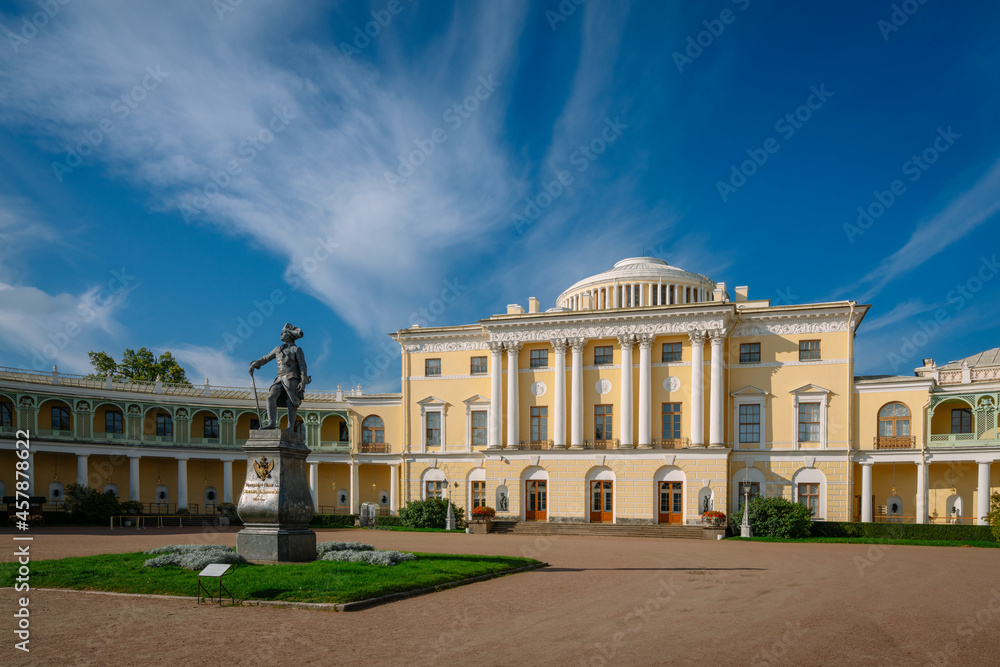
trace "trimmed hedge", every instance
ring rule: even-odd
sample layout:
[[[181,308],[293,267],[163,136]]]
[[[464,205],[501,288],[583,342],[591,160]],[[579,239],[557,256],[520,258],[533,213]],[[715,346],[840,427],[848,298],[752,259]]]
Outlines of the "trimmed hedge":
[[[310,524],[314,525],[341,527],[354,527],[359,515],[353,514],[348,515],[338,514],[315,514]]]
[[[997,542],[990,526],[943,524],[864,523],[860,522],[818,522],[812,524],[811,537],[857,537],[881,539],[937,540],[960,541],[966,542],[975,541]]]
[[[377,519],[377,527],[402,526],[404,525],[400,517],[398,516],[378,516]]]

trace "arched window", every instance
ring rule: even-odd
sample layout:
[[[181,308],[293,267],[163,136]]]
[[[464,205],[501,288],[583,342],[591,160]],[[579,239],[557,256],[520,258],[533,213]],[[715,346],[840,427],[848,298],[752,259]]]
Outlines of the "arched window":
[[[908,409],[904,404],[897,402],[893,402],[882,407],[879,412],[879,436],[910,436],[910,413]]]
[[[362,442],[367,444],[374,443],[385,443],[384,432],[384,422],[380,417],[373,415],[366,418],[362,424]]]

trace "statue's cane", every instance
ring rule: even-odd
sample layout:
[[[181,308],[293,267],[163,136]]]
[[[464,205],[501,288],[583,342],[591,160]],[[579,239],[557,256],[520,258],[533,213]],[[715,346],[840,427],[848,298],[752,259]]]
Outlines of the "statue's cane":
[[[250,372],[252,383],[254,396],[257,409],[258,419],[258,430],[263,420],[260,409],[259,403],[259,399],[257,393],[254,376],[252,371]]]

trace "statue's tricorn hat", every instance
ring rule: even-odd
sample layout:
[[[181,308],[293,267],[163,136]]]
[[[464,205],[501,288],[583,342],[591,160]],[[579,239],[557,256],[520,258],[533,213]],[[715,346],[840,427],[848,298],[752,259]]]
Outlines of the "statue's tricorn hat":
[[[291,323],[286,323],[282,330],[282,334],[288,333],[292,336],[293,340],[296,340],[303,337],[303,333],[301,329],[290,324]]]

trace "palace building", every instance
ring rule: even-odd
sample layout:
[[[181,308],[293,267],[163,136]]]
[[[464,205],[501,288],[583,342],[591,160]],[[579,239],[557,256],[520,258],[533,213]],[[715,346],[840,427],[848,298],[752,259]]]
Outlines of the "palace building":
[[[305,435],[314,505],[320,513],[355,513],[365,501],[392,512],[415,498],[448,497],[466,509],[489,504],[502,517],[524,521],[637,524],[694,524],[707,508],[735,512],[742,494],[779,496],[807,505],[817,520],[984,523],[990,492],[1000,490],[1000,432],[1000,348],[939,366],[927,358],[912,376],[854,376],[855,335],[870,306],[845,301],[790,306],[750,298],[747,287],[733,288],[650,257],[621,260],[611,269],[575,283],[546,311],[535,298],[472,324],[434,328],[415,326],[391,334],[402,350],[402,392],[366,395],[359,390],[307,391],[295,428]],[[219,502],[237,502],[247,470],[241,448],[259,419],[250,389],[123,382],[0,368],[0,493],[13,494],[16,430],[31,429],[32,493],[60,503],[67,483],[76,482],[145,503],[147,512],[212,511]]]

